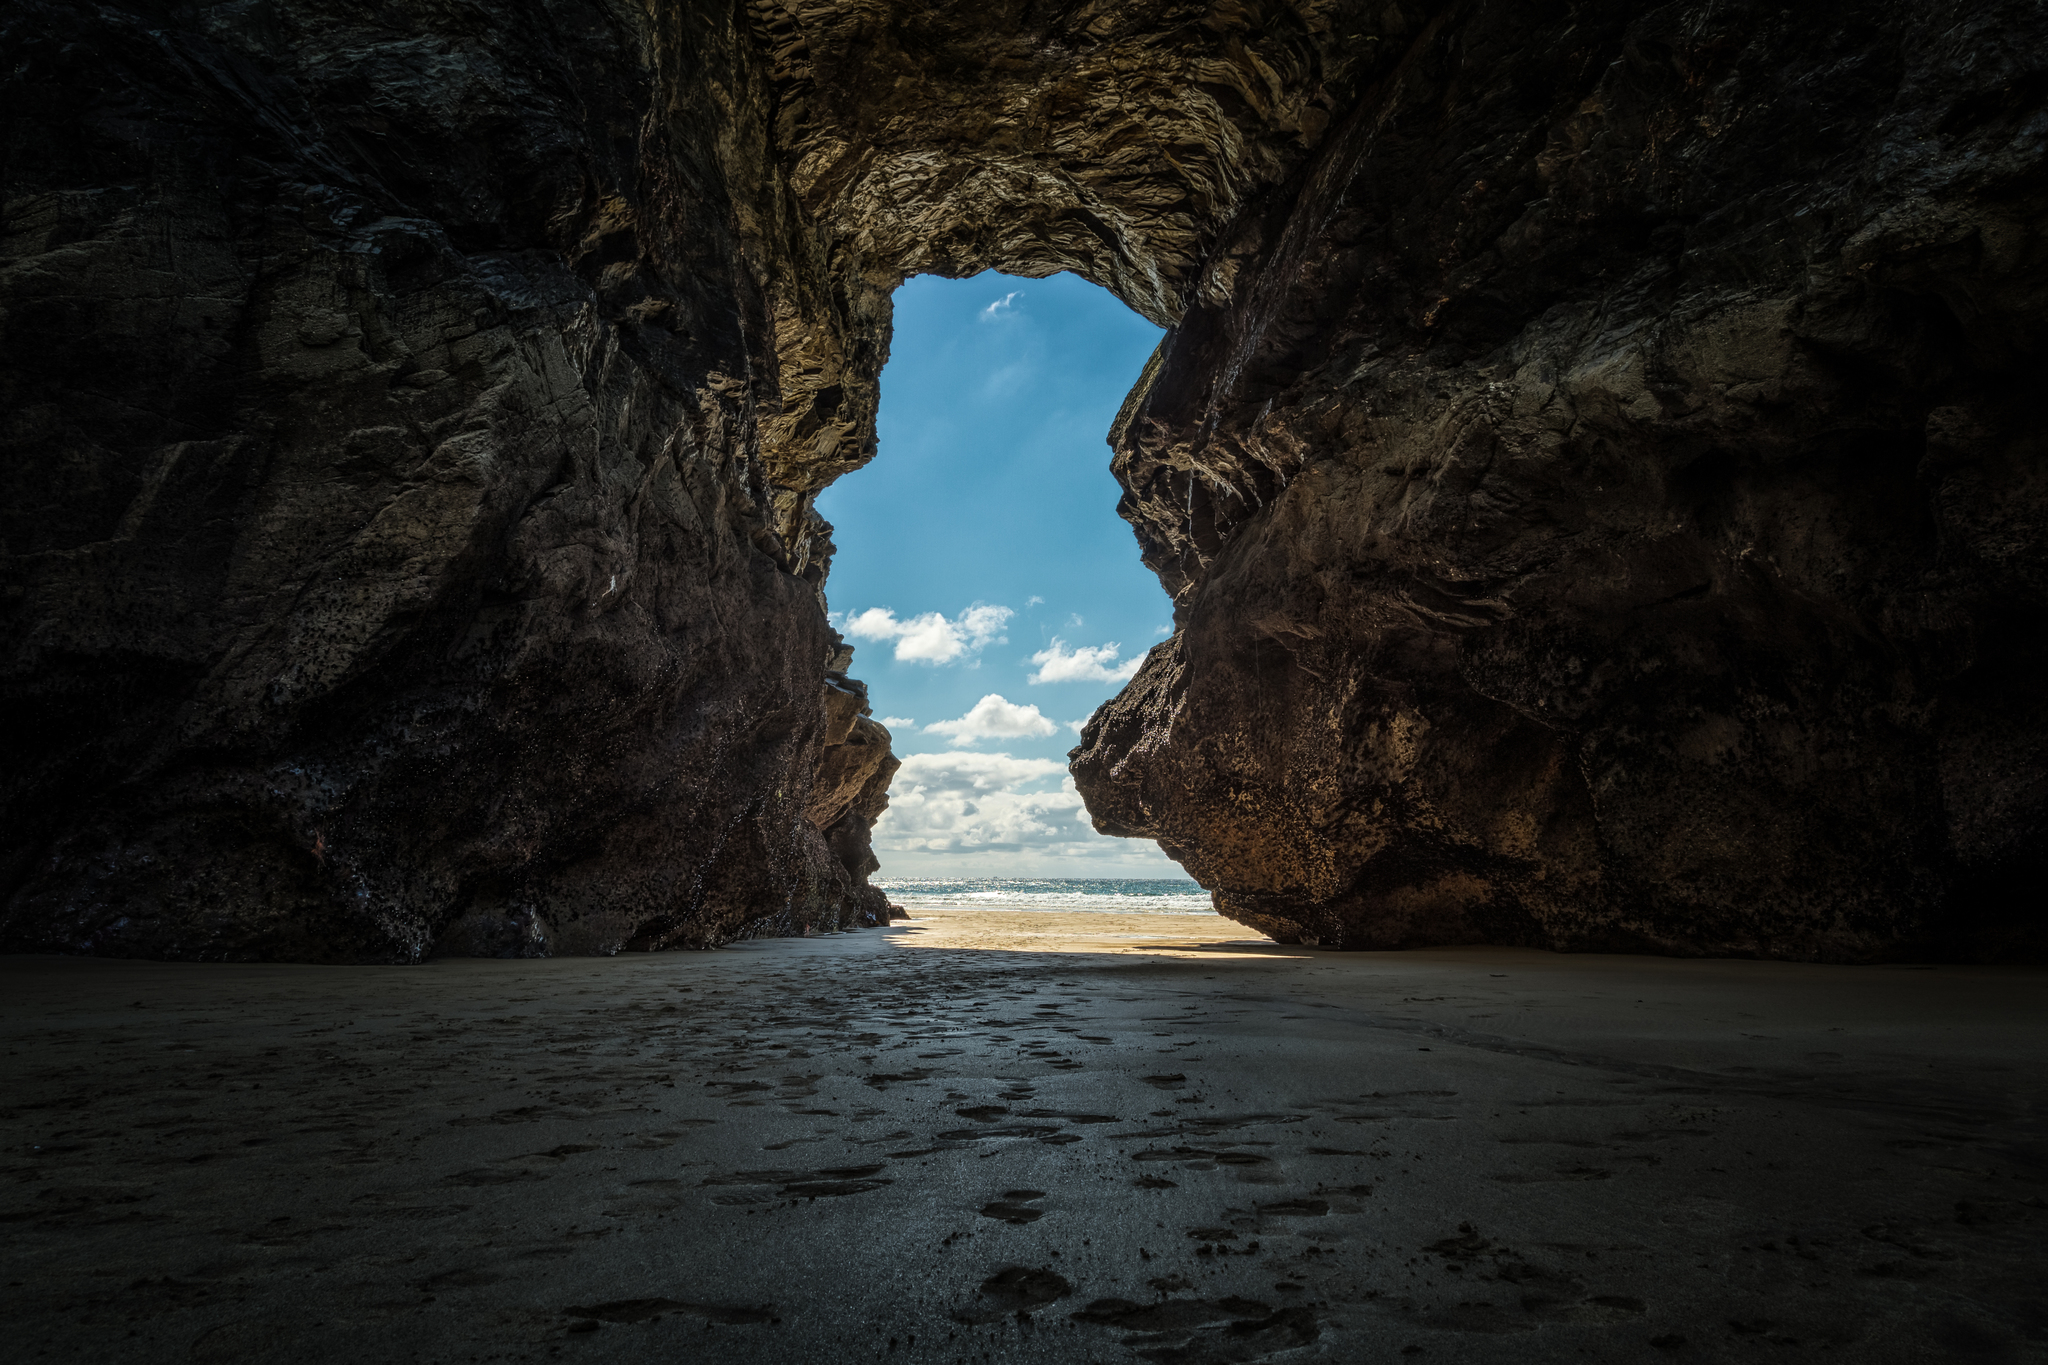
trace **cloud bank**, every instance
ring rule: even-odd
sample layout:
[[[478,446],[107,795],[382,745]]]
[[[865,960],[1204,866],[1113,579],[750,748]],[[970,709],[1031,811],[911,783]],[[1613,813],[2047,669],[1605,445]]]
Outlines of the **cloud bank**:
[[[1129,682],[1143,662],[1143,655],[1119,662],[1120,645],[1113,642],[1098,646],[1085,646],[1069,650],[1062,639],[1054,637],[1049,648],[1031,655],[1030,662],[1040,667],[1028,679],[1029,683],[1086,682],[1120,683]]]
[[[1014,758],[1005,754],[909,755],[892,783],[890,805],[875,831],[877,846],[896,851],[933,853],[1041,848],[1078,841],[1094,835],[1069,778],[1050,791],[1022,790],[1064,773],[1064,765],[1051,760]]]
[[[1057,733],[1058,725],[1043,715],[1035,705],[1012,703],[999,694],[991,693],[982,697],[967,713],[955,720],[936,722],[924,726],[924,732],[948,736],[950,745],[963,746],[990,739],[1041,738]]]
[[[951,664],[979,653],[987,644],[1007,642],[1001,632],[1014,613],[1011,608],[975,603],[951,620],[937,611],[898,621],[892,609],[876,607],[847,615],[844,631],[858,639],[895,642],[894,657],[899,661]]]
[[[1063,763],[992,753],[953,753],[907,756],[891,787],[891,804],[874,829],[874,844],[884,861],[883,876],[1131,876],[1176,877],[1185,875],[1148,841],[1111,838],[1096,834]]]

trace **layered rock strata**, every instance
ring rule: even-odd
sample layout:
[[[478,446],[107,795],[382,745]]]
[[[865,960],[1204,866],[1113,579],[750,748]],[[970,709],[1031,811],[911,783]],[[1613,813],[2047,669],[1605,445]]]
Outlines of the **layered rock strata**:
[[[1085,731],[1074,771],[1101,829],[1160,840],[1234,917],[1280,937],[1356,947],[1470,941],[1832,957],[2039,951],[2041,929],[2007,893],[2039,873],[2044,795],[2042,455],[2026,406],[2042,336],[2043,22],[2036,6],[1868,4],[1851,16],[1711,0],[1666,5],[1290,0],[984,3],[248,0],[67,6],[23,0],[0,19],[8,112],[0,274],[7,739],[0,845],[5,947],[186,956],[408,960],[439,951],[530,953],[701,944],[875,919],[867,837],[894,767],[822,610],[832,548],[815,493],[870,458],[890,292],[909,273],[1078,271],[1172,329],[1112,434],[1125,514],[1176,604],[1177,633]]]

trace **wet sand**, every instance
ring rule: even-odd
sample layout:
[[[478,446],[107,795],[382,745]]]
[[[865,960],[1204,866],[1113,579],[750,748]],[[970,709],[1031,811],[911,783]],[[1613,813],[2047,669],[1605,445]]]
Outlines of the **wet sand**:
[[[2021,1361],[2048,1358],[2048,1145],[2043,1136],[2048,971],[2013,968],[1848,968],[1474,950],[1334,955],[1272,945],[1214,917],[962,911],[861,934],[755,943],[714,953],[351,969],[0,958],[5,1338],[16,1361],[1097,1361],[1101,1362],[1690,1360]]]

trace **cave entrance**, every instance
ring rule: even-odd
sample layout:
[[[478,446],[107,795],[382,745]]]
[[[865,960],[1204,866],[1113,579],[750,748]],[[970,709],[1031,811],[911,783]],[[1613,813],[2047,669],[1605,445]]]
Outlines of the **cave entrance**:
[[[816,506],[833,525],[837,551],[827,588],[835,625],[860,651],[856,669],[903,762],[874,842],[891,896],[957,885],[960,895],[1079,895],[1072,881],[1150,882],[1149,894],[1183,897],[1203,911],[1209,902],[1153,844],[1096,835],[1066,772],[1066,754],[1086,718],[1129,679],[1149,647],[1170,633],[1171,605],[1116,510],[1121,490],[1111,476],[1105,436],[1162,332],[1102,288],[1068,273],[1033,280],[988,272],[965,280],[917,276],[896,291],[891,355],[881,381],[878,458],[822,493]],[[1048,883],[1034,892],[1008,884],[1019,878]]]

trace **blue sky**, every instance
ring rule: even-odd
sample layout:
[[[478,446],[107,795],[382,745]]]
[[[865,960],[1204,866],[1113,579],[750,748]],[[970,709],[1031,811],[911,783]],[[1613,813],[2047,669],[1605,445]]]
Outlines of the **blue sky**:
[[[827,589],[835,624],[857,648],[854,668],[905,761],[874,842],[886,877],[1183,875],[1150,843],[1094,835],[1065,772],[1078,727],[1170,629],[1170,604],[1114,509],[1120,492],[1108,471],[1108,426],[1162,334],[1105,291],[1068,274],[1034,281],[986,273],[968,281],[916,277],[897,290],[891,358],[882,378],[878,457],[818,498],[839,548]]]

